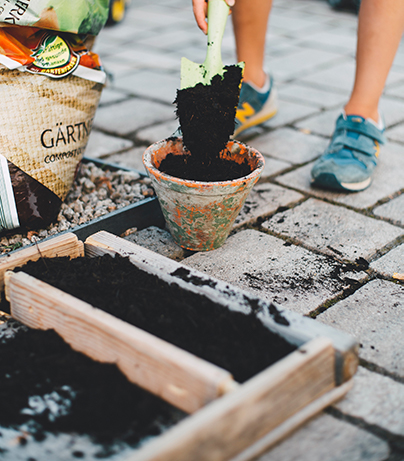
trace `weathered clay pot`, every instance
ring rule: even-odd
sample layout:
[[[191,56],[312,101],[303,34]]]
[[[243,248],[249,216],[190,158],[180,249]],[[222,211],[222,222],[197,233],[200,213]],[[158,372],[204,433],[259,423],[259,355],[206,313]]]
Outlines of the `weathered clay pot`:
[[[159,169],[160,164],[169,153],[176,155],[184,155],[184,150],[182,138],[169,138],[153,144],[143,153],[143,163],[151,180],[156,193],[169,229],[174,241],[183,248],[195,251],[206,251],[216,249],[224,243],[239,212],[252,188],[258,180],[264,168],[264,157],[256,150],[236,141],[230,141],[227,146],[228,152],[223,151],[222,156],[235,162],[242,163],[246,157],[252,171],[249,175],[234,180],[215,182],[206,182],[181,179],[162,173]]]

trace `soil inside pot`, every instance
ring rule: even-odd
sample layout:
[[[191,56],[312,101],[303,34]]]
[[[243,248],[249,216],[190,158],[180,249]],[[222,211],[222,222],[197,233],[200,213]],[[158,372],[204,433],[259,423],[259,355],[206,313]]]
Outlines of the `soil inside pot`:
[[[256,316],[257,306],[252,305],[250,314],[232,311],[202,295],[191,292],[180,287],[176,283],[168,284],[156,276],[140,270],[126,258],[105,256],[94,258],[79,258],[72,260],[65,258],[41,259],[36,262],[29,262],[22,270],[85,301],[184,349],[231,372],[237,382],[243,382],[295,350],[296,348],[281,337],[267,329]]]
[[[129,382],[115,365],[101,364],[73,350],[53,331],[40,331],[20,327],[12,337],[5,337],[0,334],[0,426],[19,428],[26,436],[31,435],[38,442],[44,440],[49,432],[55,433],[86,434],[95,442],[103,446],[96,457],[106,457],[109,451],[120,451],[119,445],[113,449],[114,442],[124,443],[135,447],[143,438],[161,433],[163,428],[174,424],[187,415],[148,392]],[[20,440],[20,444],[27,443],[26,439]]]
[[[161,163],[159,170],[174,177],[184,179],[207,182],[225,181],[237,179],[246,176],[251,173],[251,168],[245,159],[240,165],[237,162],[215,157],[208,158],[202,161],[201,159],[192,155],[175,155],[170,152]]]
[[[168,158],[161,163],[160,170],[173,176],[187,179],[205,181],[220,181],[238,178],[247,175],[252,171],[247,164],[237,165],[231,165],[227,162],[223,163],[219,157],[219,153],[224,150],[234,130],[236,110],[238,104],[240,83],[242,76],[242,69],[237,66],[226,66],[224,76],[215,75],[208,86],[200,83],[193,87],[178,90],[176,100],[173,102],[177,105],[176,113],[180,123],[184,145],[191,154],[190,158],[182,158],[182,165],[178,166],[179,159]],[[232,172],[233,168],[241,168],[236,172]],[[211,179],[210,173],[214,175],[214,179]]]

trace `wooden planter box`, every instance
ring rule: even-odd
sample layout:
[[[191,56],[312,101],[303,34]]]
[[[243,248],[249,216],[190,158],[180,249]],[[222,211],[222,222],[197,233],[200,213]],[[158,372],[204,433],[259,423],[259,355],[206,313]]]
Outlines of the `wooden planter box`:
[[[270,307],[268,303],[251,294],[201,273],[106,232],[100,232],[89,237],[84,244],[73,234],[65,234],[21,251],[0,262],[0,282],[5,279],[6,296],[10,303],[12,316],[30,327],[45,329],[53,328],[75,349],[97,360],[116,363],[128,379],[191,414],[175,426],[134,452],[127,461],[191,461],[247,460],[263,452],[331,403],[343,397],[350,388],[358,364],[357,343],[348,335],[297,314],[279,309],[285,321],[279,323],[279,314],[260,314],[261,320],[270,330],[279,334],[299,349],[242,384],[236,383],[228,372],[116,318],[22,272],[14,273],[9,269],[42,256],[54,257],[68,254],[74,257],[85,254],[95,256],[107,253],[128,256],[131,262],[144,271],[157,275],[166,282],[177,285],[221,304],[224,309],[247,311],[252,302]]]

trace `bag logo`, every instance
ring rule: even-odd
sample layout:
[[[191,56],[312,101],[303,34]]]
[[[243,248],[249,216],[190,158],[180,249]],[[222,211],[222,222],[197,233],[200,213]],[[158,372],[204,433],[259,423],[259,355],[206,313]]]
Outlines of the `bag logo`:
[[[37,48],[33,50],[32,57],[36,59],[33,63],[27,66],[27,71],[35,74],[38,73],[54,78],[62,78],[72,73],[77,67],[80,60],[80,56],[74,52],[68,43],[63,38],[58,35],[52,34],[46,34],[43,38]]]

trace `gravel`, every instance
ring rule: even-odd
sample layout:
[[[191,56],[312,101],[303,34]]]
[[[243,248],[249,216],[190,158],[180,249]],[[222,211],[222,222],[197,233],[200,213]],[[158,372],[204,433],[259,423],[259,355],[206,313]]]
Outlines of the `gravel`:
[[[10,231],[5,235],[0,236],[0,256],[16,249],[33,243],[83,224],[134,203],[156,195],[151,187],[149,178],[145,178],[134,171],[116,170],[105,168],[101,169],[93,163],[83,163],[71,189],[62,206],[56,221],[46,228],[33,231],[21,232],[10,235]]]

